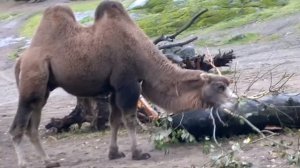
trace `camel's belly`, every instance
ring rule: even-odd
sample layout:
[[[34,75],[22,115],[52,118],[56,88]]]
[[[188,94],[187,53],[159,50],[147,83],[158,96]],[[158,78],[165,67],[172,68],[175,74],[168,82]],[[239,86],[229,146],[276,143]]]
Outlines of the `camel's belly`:
[[[85,97],[91,97],[106,94],[110,93],[112,89],[111,88],[109,85],[105,85],[100,83],[97,85],[76,85],[68,86],[66,85],[61,87],[69,93],[76,96]]]
[[[77,67],[65,65],[63,66],[54,66],[52,76],[54,82],[57,87],[61,87],[69,93],[78,96],[95,96],[100,94],[107,93],[111,91],[111,88],[109,80],[109,76],[110,72],[109,69],[101,68],[96,68],[91,66],[80,69],[80,67]],[[99,67],[101,67],[100,64]]]

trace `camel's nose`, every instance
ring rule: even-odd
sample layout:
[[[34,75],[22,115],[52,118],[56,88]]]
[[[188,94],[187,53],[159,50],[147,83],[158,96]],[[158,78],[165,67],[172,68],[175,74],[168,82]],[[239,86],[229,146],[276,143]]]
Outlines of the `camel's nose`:
[[[226,96],[229,98],[234,98],[234,99],[239,97],[229,88],[226,88],[226,92],[225,90],[226,94]]]

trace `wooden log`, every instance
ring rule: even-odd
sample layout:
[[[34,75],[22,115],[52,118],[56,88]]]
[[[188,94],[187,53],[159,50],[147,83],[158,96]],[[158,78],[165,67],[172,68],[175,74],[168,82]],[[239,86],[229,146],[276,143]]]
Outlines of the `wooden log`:
[[[45,126],[47,130],[48,129],[54,128],[59,132],[65,131],[69,131],[70,126],[74,124],[78,124],[79,128],[81,127],[82,123],[87,122],[91,123],[90,127],[91,127],[92,130],[102,130],[106,128],[108,120],[110,109],[109,99],[108,96],[99,96],[97,97],[77,97],[77,102],[76,106],[72,111],[71,113],[66,116],[62,118],[51,118],[50,122]]]
[[[245,99],[241,101],[237,104],[236,109],[233,106],[228,109],[231,111],[246,118],[254,125],[261,130],[268,126],[286,127],[293,128],[300,128],[300,94],[280,94],[275,96],[269,96],[263,97],[257,100]],[[210,117],[210,109],[200,110],[186,112],[184,113],[172,116],[173,120],[171,124],[172,128],[184,128],[197,139],[199,139],[205,136],[212,136],[213,132],[213,126],[212,121]],[[229,137],[233,135],[244,134],[254,132],[251,127],[244,122],[240,120],[240,119],[229,114],[222,109],[219,109],[219,115],[221,119],[227,125],[224,125],[218,118],[216,111],[215,110],[213,114],[216,122],[216,136],[221,137]]]

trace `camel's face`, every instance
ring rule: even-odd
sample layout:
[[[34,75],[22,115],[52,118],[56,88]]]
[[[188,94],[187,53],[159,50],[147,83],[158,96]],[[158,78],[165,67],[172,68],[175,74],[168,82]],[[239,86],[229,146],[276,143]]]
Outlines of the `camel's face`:
[[[203,100],[205,101],[207,105],[215,107],[218,107],[223,104],[227,102],[232,98],[235,97],[235,93],[234,95],[231,90],[228,87],[230,83],[228,79],[224,77],[218,76],[213,76],[209,75],[207,80],[206,81],[202,91]]]

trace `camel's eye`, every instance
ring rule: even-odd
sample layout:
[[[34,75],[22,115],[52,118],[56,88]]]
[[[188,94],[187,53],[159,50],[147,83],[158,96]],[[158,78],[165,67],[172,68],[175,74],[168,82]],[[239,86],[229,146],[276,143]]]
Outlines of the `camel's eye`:
[[[215,83],[215,87],[216,91],[221,93],[225,91],[226,87],[224,83],[217,82],[219,83]]]
[[[225,87],[223,84],[219,86],[218,89],[220,92],[224,92],[226,88]]]

